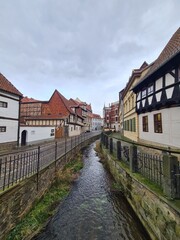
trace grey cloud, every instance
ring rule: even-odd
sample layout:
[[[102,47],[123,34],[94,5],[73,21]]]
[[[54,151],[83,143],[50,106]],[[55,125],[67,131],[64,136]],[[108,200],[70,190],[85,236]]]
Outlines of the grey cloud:
[[[86,91],[86,87],[91,88],[91,94],[99,89],[103,92],[97,96],[93,96],[93,102],[96,98],[98,103],[106,101],[101,98],[112,99],[114,95],[117,99],[118,92],[126,83],[133,68],[137,68],[141,65],[143,61],[151,62],[156,58],[173,33],[179,26],[179,8],[180,4],[178,0],[162,0],[158,1],[128,0],[98,0],[75,0],[34,0],[30,1],[26,0],[9,0],[0,2],[1,13],[0,30],[0,60],[1,66],[0,71],[11,78],[12,82],[19,87],[21,91],[35,98],[39,98],[38,93],[33,90],[33,85],[38,89],[43,83],[47,85],[42,87],[45,90],[40,93],[44,96],[47,96],[53,88],[59,88],[69,95],[77,93],[81,99],[88,97],[89,103],[91,95],[87,96]],[[107,89],[109,85],[111,93],[107,94]],[[26,80],[26,84],[22,83]],[[70,88],[71,84],[74,88]]]

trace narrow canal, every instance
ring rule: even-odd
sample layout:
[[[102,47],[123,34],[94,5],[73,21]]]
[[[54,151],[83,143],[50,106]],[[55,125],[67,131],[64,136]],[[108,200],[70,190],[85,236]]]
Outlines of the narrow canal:
[[[112,179],[108,172],[104,168],[99,158],[94,150],[95,144],[94,143],[84,150],[83,155],[84,166],[79,177],[74,184],[72,190],[68,196],[60,206],[56,215],[51,220],[44,231],[35,238],[36,239],[80,240],[117,240],[121,239],[126,240],[150,240],[145,230],[132,210],[126,200],[121,194],[110,189]]]

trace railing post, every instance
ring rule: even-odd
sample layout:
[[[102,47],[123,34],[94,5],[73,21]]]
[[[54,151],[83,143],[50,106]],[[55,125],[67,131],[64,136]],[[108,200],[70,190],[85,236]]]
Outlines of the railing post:
[[[72,144],[72,136],[71,138],[71,152],[73,147]]]
[[[6,184],[6,179],[7,165],[7,158],[5,158],[5,162],[4,171],[4,175],[3,186],[3,190],[5,190]]]
[[[109,148],[111,155],[113,152],[113,140],[114,139],[110,138],[110,150]]]
[[[57,156],[57,140],[55,143],[55,170],[56,172],[56,168]]]
[[[163,191],[165,195],[171,198],[180,197],[180,188],[179,184],[180,184],[177,180],[178,171],[176,175],[176,169],[178,165],[178,162],[177,157],[169,154],[163,154],[163,176],[164,178]],[[178,190],[179,188],[179,192]]]
[[[104,133],[102,131],[101,136],[101,144],[104,145]]]
[[[40,162],[40,146],[38,146],[38,152],[37,165],[37,192],[39,188],[39,176]]]
[[[65,135],[65,161],[66,163],[66,159],[67,147],[67,137]]]
[[[121,160],[121,141],[117,141],[117,159],[120,160]]]
[[[74,136],[74,147],[76,147],[76,136]]]
[[[137,160],[137,146],[133,145],[131,145],[130,148],[129,158],[130,168],[131,173],[132,172],[136,172]]]
[[[106,149],[108,149],[109,145],[109,140],[107,135],[106,134],[105,143]]]

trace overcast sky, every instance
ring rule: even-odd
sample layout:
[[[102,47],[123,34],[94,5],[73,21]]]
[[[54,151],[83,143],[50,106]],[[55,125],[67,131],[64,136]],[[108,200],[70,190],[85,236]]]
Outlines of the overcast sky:
[[[94,113],[102,114],[102,109],[104,105],[118,100],[118,92],[123,89],[133,69],[141,66],[144,61],[150,63],[156,59],[173,34],[180,26],[180,0],[15,0],[0,0],[0,72],[9,80],[26,96],[41,100],[48,100],[56,89],[67,98],[78,98],[91,104]]]

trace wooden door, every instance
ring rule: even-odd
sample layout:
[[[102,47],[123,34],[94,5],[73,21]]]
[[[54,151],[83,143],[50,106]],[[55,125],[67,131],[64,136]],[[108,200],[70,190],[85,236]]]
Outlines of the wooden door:
[[[63,137],[63,127],[57,127],[55,130],[55,138],[59,138]]]

